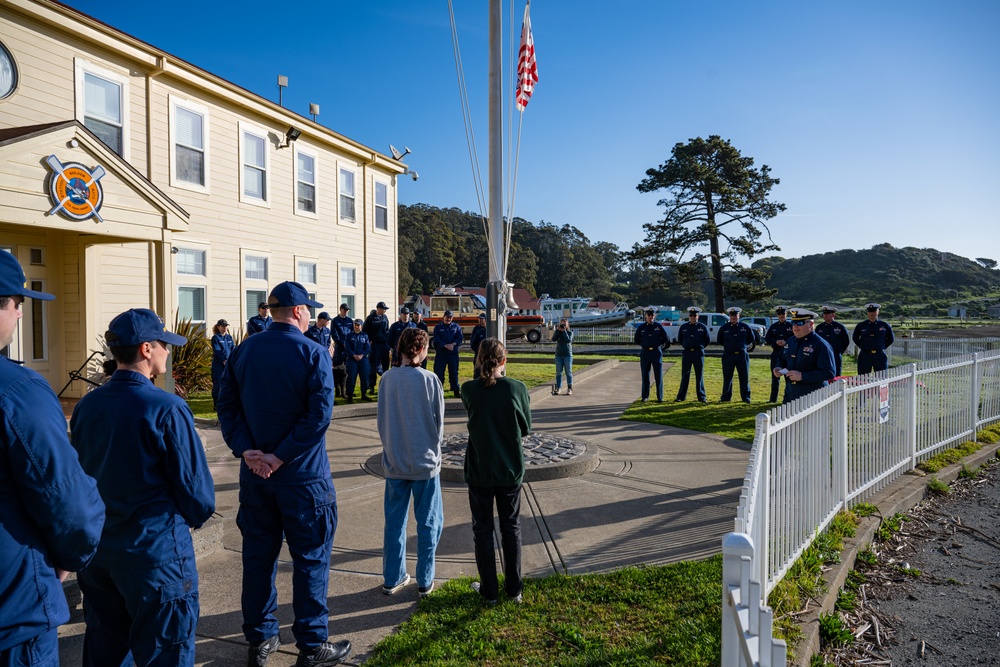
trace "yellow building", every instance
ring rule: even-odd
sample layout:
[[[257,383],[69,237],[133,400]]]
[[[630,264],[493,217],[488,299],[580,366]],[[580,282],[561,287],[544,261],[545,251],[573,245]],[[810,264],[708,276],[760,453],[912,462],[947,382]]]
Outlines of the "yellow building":
[[[351,315],[363,317],[378,301],[397,302],[397,177],[407,171],[403,164],[64,5],[46,0],[4,0],[0,5],[0,251],[15,252],[34,288],[55,293],[56,302],[28,301],[15,343],[5,353],[43,374],[57,391],[96,348],[110,318],[129,307],[151,307],[171,325],[175,314],[211,325],[221,317],[240,329],[274,285],[285,280],[299,281],[335,314],[341,301],[352,305]],[[85,389],[79,381],[66,394],[78,395]]]

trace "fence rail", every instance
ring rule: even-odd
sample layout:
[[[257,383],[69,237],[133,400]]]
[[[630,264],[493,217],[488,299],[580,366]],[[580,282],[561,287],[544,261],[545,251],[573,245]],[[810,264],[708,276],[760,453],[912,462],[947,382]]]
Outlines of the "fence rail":
[[[958,442],[974,438],[978,427],[1000,420],[1000,339],[939,340],[925,339],[900,346],[895,357],[922,360],[876,374],[847,378],[759,416],[733,531],[723,539],[723,666],[784,664],[785,644],[771,637],[767,596],[797,559],[838,512],[875,494],[921,461]],[[968,350],[955,356],[946,356],[957,350]]]

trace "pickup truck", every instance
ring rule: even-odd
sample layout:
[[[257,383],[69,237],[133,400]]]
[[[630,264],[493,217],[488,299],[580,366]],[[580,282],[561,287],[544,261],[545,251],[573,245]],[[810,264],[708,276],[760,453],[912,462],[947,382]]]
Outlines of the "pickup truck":
[[[721,313],[703,313],[699,314],[699,321],[708,328],[712,345],[716,344],[719,328],[729,321],[729,316]],[[667,334],[669,344],[677,343],[680,326],[685,322],[660,322]],[[757,323],[747,322],[754,333],[755,341],[748,347],[748,351],[753,351],[757,345],[763,344],[766,328]]]

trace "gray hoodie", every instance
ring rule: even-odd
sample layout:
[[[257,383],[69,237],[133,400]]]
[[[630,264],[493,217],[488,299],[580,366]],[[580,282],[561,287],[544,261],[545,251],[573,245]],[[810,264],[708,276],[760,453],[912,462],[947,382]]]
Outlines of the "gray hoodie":
[[[444,433],[444,399],[442,386],[436,375],[424,369],[401,366],[392,368],[384,374],[379,386],[377,423],[379,435],[383,445],[382,463],[387,479],[426,480],[439,474],[441,463],[441,445]]]

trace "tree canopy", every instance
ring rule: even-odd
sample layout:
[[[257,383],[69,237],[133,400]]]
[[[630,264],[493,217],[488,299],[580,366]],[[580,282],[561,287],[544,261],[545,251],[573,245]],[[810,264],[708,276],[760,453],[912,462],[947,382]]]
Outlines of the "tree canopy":
[[[645,243],[634,245],[629,257],[651,271],[656,280],[672,279],[687,285],[708,281],[712,282],[716,311],[724,311],[726,296],[746,303],[752,303],[774,296],[775,290],[765,285],[768,277],[766,271],[741,264],[741,258],[751,259],[762,253],[781,250],[773,242],[766,222],[785,209],[785,205],[769,200],[770,190],[781,181],[771,176],[767,164],[755,169],[753,158],[744,156],[727,140],[713,134],[706,140],[699,137],[674,146],[669,160],[657,168],[648,170],[637,188],[640,192],[667,191],[668,196],[657,203],[665,207],[665,217],[660,221],[644,224]]]

